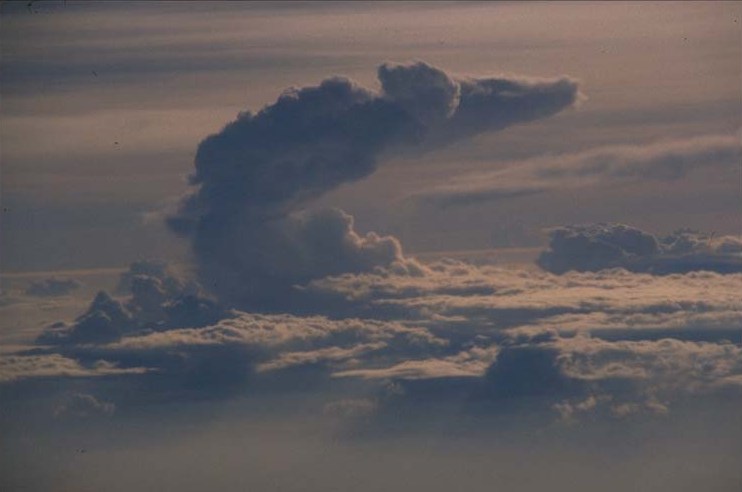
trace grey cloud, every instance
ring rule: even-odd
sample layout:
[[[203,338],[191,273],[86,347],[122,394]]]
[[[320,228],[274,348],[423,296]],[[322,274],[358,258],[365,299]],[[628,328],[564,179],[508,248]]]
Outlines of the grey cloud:
[[[261,364],[256,367],[259,372],[283,370],[290,368],[323,365],[340,365],[357,361],[359,357],[368,357],[368,354],[386,348],[386,343],[381,342],[358,344],[350,348],[332,347],[300,352],[291,352],[285,353],[270,361]]]
[[[407,65],[383,65],[378,69],[383,93],[377,94],[346,79],[336,77],[325,80],[319,86],[288,90],[272,105],[267,106],[256,114],[244,113],[218,133],[207,138],[198,146],[192,183],[201,186],[170,223],[178,230],[192,218],[225,219],[238,213],[252,216],[276,212],[332,189],[343,183],[366,177],[375,170],[380,152],[394,145],[423,143],[426,132],[436,130],[451,138],[460,138],[483,131],[498,129],[515,123],[547,117],[573,104],[577,97],[577,83],[566,78],[551,80],[467,79],[457,80],[438,69],[421,62]]]
[[[201,257],[200,264],[203,282],[223,302],[245,308],[264,310],[280,310],[288,306],[301,311],[303,300],[294,286],[303,284],[313,279],[347,272],[356,273],[369,272],[379,267],[410,275],[420,275],[426,270],[420,263],[403,255],[401,244],[396,238],[372,233],[361,235],[354,230],[353,217],[339,210],[330,209],[317,212],[298,212],[280,219],[251,223],[242,223],[216,237],[205,238],[209,254]]]
[[[114,403],[99,400],[92,395],[81,393],[76,393],[69,396],[54,409],[54,416],[57,418],[74,418],[78,419],[83,418],[106,416],[110,416],[115,412],[116,408]]]
[[[717,236],[713,234],[706,234],[690,229],[680,229],[665,237],[661,241],[663,252],[673,255],[678,255],[700,253],[733,254],[742,254],[742,237],[736,236]]]
[[[556,346],[560,349],[559,364],[564,374],[583,381],[612,382],[618,380],[633,380],[656,392],[666,392],[681,391],[685,392],[702,391],[712,387],[716,381],[739,373],[742,369],[742,349],[728,341],[716,343],[684,341],[673,339],[630,341],[609,341],[579,336],[556,341]]]
[[[742,157],[742,147],[739,137],[727,135],[712,135],[632,146],[628,145],[595,148],[572,154],[539,156],[528,160],[508,163],[507,167],[498,171],[481,172],[457,177],[449,183],[415,193],[412,198],[441,207],[446,207],[498,200],[562,189],[569,189],[630,180],[651,180],[668,181],[680,179],[697,170],[731,171],[736,169]]]
[[[335,373],[334,377],[360,377],[366,379],[401,379],[410,380],[448,378],[476,378],[484,375],[488,367],[495,358],[498,352],[498,346],[490,347],[475,347],[457,354],[443,357],[425,359],[407,360],[385,368],[372,368],[343,370]]]
[[[371,416],[377,409],[377,404],[374,400],[368,399],[343,399],[327,403],[323,409],[323,413],[342,418],[365,418]]]
[[[593,224],[581,226],[569,226],[551,229],[550,236],[549,251],[542,253],[538,260],[540,266],[555,273],[560,273],[573,269],[580,271],[591,271],[618,266],[630,258],[653,256],[660,252],[659,241],[652,235],[638,229],[621,224]]]
[[[161,396],[185,391],[191,394],[212,395],[242,389],[252,381],[254,388],[263,387],[270,390],[293,384],[298,380],[317,383],[335,371],[392,364],[401,359],[427,357],[448,351],[448,341],[433,335],[426,329],[393,322],[353,319],[332,320],[322,317],[304,317],[235,313],[235,317],[224,319],[213,325],[157,331],[133,331],[121,333],[115,340],[96,338],[80,339],[75,333],[62,343],[11,355],[1,359],[3,382],[8,383],[39,377],[88,377],[93,376],[139,374],[141,391],[150,391]]]
[[[515,124],[531,121],[552,115],[575,104],[580,98],[577,81],[566,77],[558,79],[522,79],[492,78],[482,79],[468,78],[459,80],[460,88],[460,101],[456,111],[452,115],[444,130],[437,132],[437,136],[449,141],[487,131],[499,130]]]
[[[240,344],[262,348],[269,353],[306,351],[341,346],[352,346],[357,344],[382,342],[393,349],[407,346],[406,350],[413,350],[417,346],[424,354],[433,347],[446,346],[445,341],[432,335],[424,328],[409,327],[396,322],[356,319],[351,318],[335,320],[320,316],[302,317],[287,314],[277,315],[241,313],[236,317],[223,320],[213,325],[201,328],[185,328],[125,338],[109,347],[113,349],[163,348],[196,345]]]
[[[640,146],[622,146],[594,149],[571,156],[567,156],[562,160],[557,159],[555,165],[536,170],[537,176],[547,178],[601,176],[620,178],[628,177],[667,180],[678,179],[695,169],[732,168],[738,164],[742,154],[742,145],[738,136],[712,135],[679,140],[661,142]]]
[[[664,415],[672,411],[674,405],[693,399],[701,400],[712,395],[739,400],[742,396],[738,382],[742,367],[742,348],[728,342],[687,342],[671,339],[648,341],[609,341],[584,336],[562,337],[553,333],[543,333],[534,337],[505,339],[493,353],[494,359],[481,373],[457,377],[452,372],[436,373],[432,361],[425,372],[418,371],[414,362],[385,370],[357,371],[357,377],[389,377],[401,388],[392,399],[379,400],[381,412],[395,413],[416,402],[413,413],[422,412],[431,405],[454,399],[476,414],[505,414],[513,412],[569,421],[587,419],[626,418],[638,415]],[[411,371],[402,371],[409,364]]]
[[[403,264],[400,246],[391,238],[358,235],[352,229],[352,220],[340,212],[297,212],[302,205],[332,189],[374,173],[383,154],[407,148],[426,149],[480,133],[550,116],[572,105],[578,97],[578,84],[571,79],[535,80],[457,78],[422,62],[402,65],[383,64],[377,72],[383,89],[378,94],[341,77],[330,78],[314,87],[286,90],[275,103],[255,113],[245,112],[219,132],[207,138],[198,146],[191,183],[198,187],[167,221],[173,230],[191,238],[202,283],[238,307],[269,310],[286,308],[293,285],[345,271],[354,273]],[[325,261],[331,251],[341,255],[332,262]],[[286,263],[298,266],[295,273],[282,266]]]
[[[378,70],[378,77],[381,83],[383,93],[387,98],[400,106],[417,121],[429,126],[437,125],[442,123],[457,111],[461,98],[461,85],[455,80],[444,72],[422,62],[408,65],[394,64],[382,64]]]
[[[568,377],[558,364],[559,350],[547,344],[529,343],[527,344],[504,347],[498,356],[497,360],[488,368],[484,378],[484,387],[481,395],[484,399],[511,400],[523,398],[562,398],[582,394],[588,391],[584,383],[576,378]]]
[[[0,383],[11,383],[27,379],[48,378],[69,378],[92,377],[111,376],[141,374],[145,373],[149,369],[140,367],[126,368],[120,368],[111,362],[100,359],[86,365],[73,358],[69,358],[57,353],[49,354],[19,354],[0,355]]]
[[[351,305],[354,311],[368,317],[413,320],[450,339],[498,333],[515,330],[536,332],[551,329],[566,333],[584,331],[603,337],[659,338],[672,336],[690,340],[738,339],[742,328],[742,275],[702,271],[662,276],[633,273],[623,269],[612,269],[595,272],[569,272],[558,276],[539,270],[517,270],[487,266],[479,266],[448,260],[427,265],[428,273],[419,277],[386,275],[379,273],[339,276],[313,281],[304,289],[318,302],[340,307]]]
[[[121,276],[118,289],[130,292],[129,297],[121,301],[102,291],[97,294],[86,311],[72,323],[59,322],[47,327],[37,339],[37,343],[54,345],[99,344],[114,342],[125,336],[169,329],[213,324],[231,315],[214,301],[201,295],[197,285],[173,275],[165,262],[135,262]]]
[[[623,224],[588,224],[558,227],[550,231],[549,249],[543,252],[537,260],[539,266],[554,273],[560,274],[570,270],[589,271],[620,267],[631,271],[658,274],[680,273],[698,270],[706,270],[724,273],[742,273],[742,240],[732,236],[715,237],[689,230],[681,230],[662,238]]]
[[[131,315],[122,304],[101,290],[96,296],[86,312],[75,320],[73,324],[69,326],[64,323],[56,323],[51,326],[38,337],[37,342],[44,344],[89,343],[104,343],[117,340],[126,332],[132,329],[134,321]]]
[[[79,288],[83,285],[78,281],[74,279],[51,277],[49,278],[32,282],[25,291],[26,295],[44,297],[61,296],[66,295]]]
[[[187,290],[192,291],[197,290],[195,286],[191,285],[183,278],[164,260],[152,259],[136,261],[130,264],[128,270],[121,274],[119,280],[116,290],[116,294],[130,294],[132,291],[132,284],[137,276],[143,276],[159,280],[163,288],[172,295]]]
[[[484,202],[492,202],[538,194],[548,190],[548,186],[540,185],[515,184],[511,185],[490,186],[484,187],[480,185],[469,187],[463,187],[455,185],[440,187],[430,191],[425,191],[414,195],[415,199],[442,208],[447,208],[453,206],[462,206]]]
[[[384,270],[331,277],[310,282],[303,293],[307,298],[362,314],[363,318],[330,319],[326,317],[232,312],[230,316],[198,327],[185,321],[160,329],[143,329],[129,299],[123,303],[102,295],[94,306],[110,319],[126,312],[136,327],[113,338],[86,338],[6,356],[5,383],[41,377],[59,378],[111,375],[128,376],[138,391],[164,398],[225,395],[236,391],[269,392],[335,388],[342,394],[349,385],[363,385],[363,396],[392,384],[402,388],[397,396],[373,400],[379,415],[394,414],[396,406],[428,402],[466,402],[465,407],[477,412],[496,413],[523,405],[550,418],[620,418],[671,411],[676,400],[708,394],[740,396],[740,349],[735,343],[742,333],[742,312],[739,298],[742,276],[703,272],[658,276],[617,269],[556,275],[539,270],[515,270],[446,260],[426,265],[422,276]]]
[[[687,342],[671,339],[632,341],[608,341],[583,336],[567,337],[552,336],[503,346],[495,361],[486,372],[484,385],[477,396],[486,400],[509,400],[527,397],[540,399],[531,401],[544,410],[550,408],[558,413],[562,419],[568,420],[601,414],[605,417],[623,418],[635,413],[656,414],[667,413],[672,402],[694,395],[717,394],[720,382],[737,376],[742,370],[742,349],[730,343]]]

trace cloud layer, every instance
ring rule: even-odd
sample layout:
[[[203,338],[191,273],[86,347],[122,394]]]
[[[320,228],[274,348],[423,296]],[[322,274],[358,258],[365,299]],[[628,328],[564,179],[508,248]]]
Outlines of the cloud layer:
[[[196,308],[176,321],[154,323],[147,312],[135,310],[137,293],[122,301],[100,293],[87,313],[70,326],[51,326],[34,349],[2,356],[3,382],[90,377],[139,378],[138,391],[151,392],[161,398],[188,395],[212,395],[237,392],[296,391],[304,387],[326,392],[354,381],[367,386],[368,411],[381,417],[398,406],[421,401],[444,403],[458,400],[477,412],[499,412],[528,401],[528,409],[552,419],[625,418],[634,415],[665,415],[678,402],[716,394],[742,399],[742,298],[742,274],[722,274],[705,271],[660,276],[617,269],[556,275],[544,271],[508,269],[446,260],[426,265],[419,276],[391,270],[333,276],[312,281],[299,292],[331,316],[225,312],[207,322]],[[176,303],[177,297],[161,301],[163,309]]]
[[[41,297],[50,297],[66,295],[81,287],[82,284],[78,280],[63,278],[52,277],[32,282],[25,291],[26,295]]]
[[[679,140],[670,140],[641,145],[628,145],[601,147],[570,154],[540,156],[528,160],[509,163],[505,168],[494,171],[480,172],[457,177],[450,182],[412,195],[415,199],[441,207],[445,207],[491,201],[561,189],[577,189],[588,186],[649,180],[658,181],[671,181],[681,179],[696,171],[715,172],[736,171],[742,156],[742,147],[739,136],[729,135],[708,135]]]

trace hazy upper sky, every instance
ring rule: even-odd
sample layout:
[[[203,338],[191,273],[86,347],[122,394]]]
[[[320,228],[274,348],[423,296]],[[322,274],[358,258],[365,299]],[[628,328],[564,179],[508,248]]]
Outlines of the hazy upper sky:
[[[592,184],[578,189],[559,187],[541,195],[481,201],[474,206],[437,207],[408,198],[410,194],[473,173],[493,171],[531,158],[583,152],[609,145],[638,145],[710,135],[737,136],[742,122],[740,79],[742,71],[742,7],[736,2],[610,3],[587,5],[580,3],[255,3],[146,3],[35,2],[2,4],[2,113],[3,271],[125,265],[138,257],[172,255],[180,246],[165,232],[156,214],[185,194],[197,144],[244,110],[258,111],[289,87],[312,85],[333,74],[346,76],[369,88],[378,88],[375,70],[381,62],[422,60],[456,75],[554,77],[565,75],[578,80],[584,97],[578,107],[549,118],[468,139],[436,153],[389,156],[374,176],[342,186],[322,201],[354,214],[360,229],[396,234],[411,252],[543,245],[542,228],[564,223],[619,220],[662,233],[686,226],[724,233],[740,233],[738,175],[718,169],[696,169],[681,179]]]
[[[0,2],[0,144],[2,154],[0,248],[0,489],[12,491],[407,491],[504,490],[512,492],[742,491],[742,99],[742,2],[377,2]]]

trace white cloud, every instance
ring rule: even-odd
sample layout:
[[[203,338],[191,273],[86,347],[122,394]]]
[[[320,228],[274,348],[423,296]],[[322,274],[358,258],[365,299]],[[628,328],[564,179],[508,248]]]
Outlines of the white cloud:
[[[104,360],[100,360],[89,366],[83,366],[79,361],[65,357],[59,354],[53,354],[39,355],[0,355],[0,383],[7,383],[30,378],[49,378],[110,376],[128,374],[143,374],[149,370],[145,368],[120,368]]]

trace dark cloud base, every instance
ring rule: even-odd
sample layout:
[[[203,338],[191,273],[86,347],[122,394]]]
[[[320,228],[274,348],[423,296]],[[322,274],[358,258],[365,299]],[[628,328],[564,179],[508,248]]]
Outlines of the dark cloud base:
[[[742,239],[734,236],[714,236],[687,229],[679,230],[665,237],[658,237],[633,227],[621,224],[590,224],[559,227],[551,230],[549,248],[539,256],[538,263],[544,269],[559,274],[570,270],[585,271],[595,271],[611,268],[624,268],[630,271],[663,275],[696,271],[713,271],[721,273],[742,273]]]

